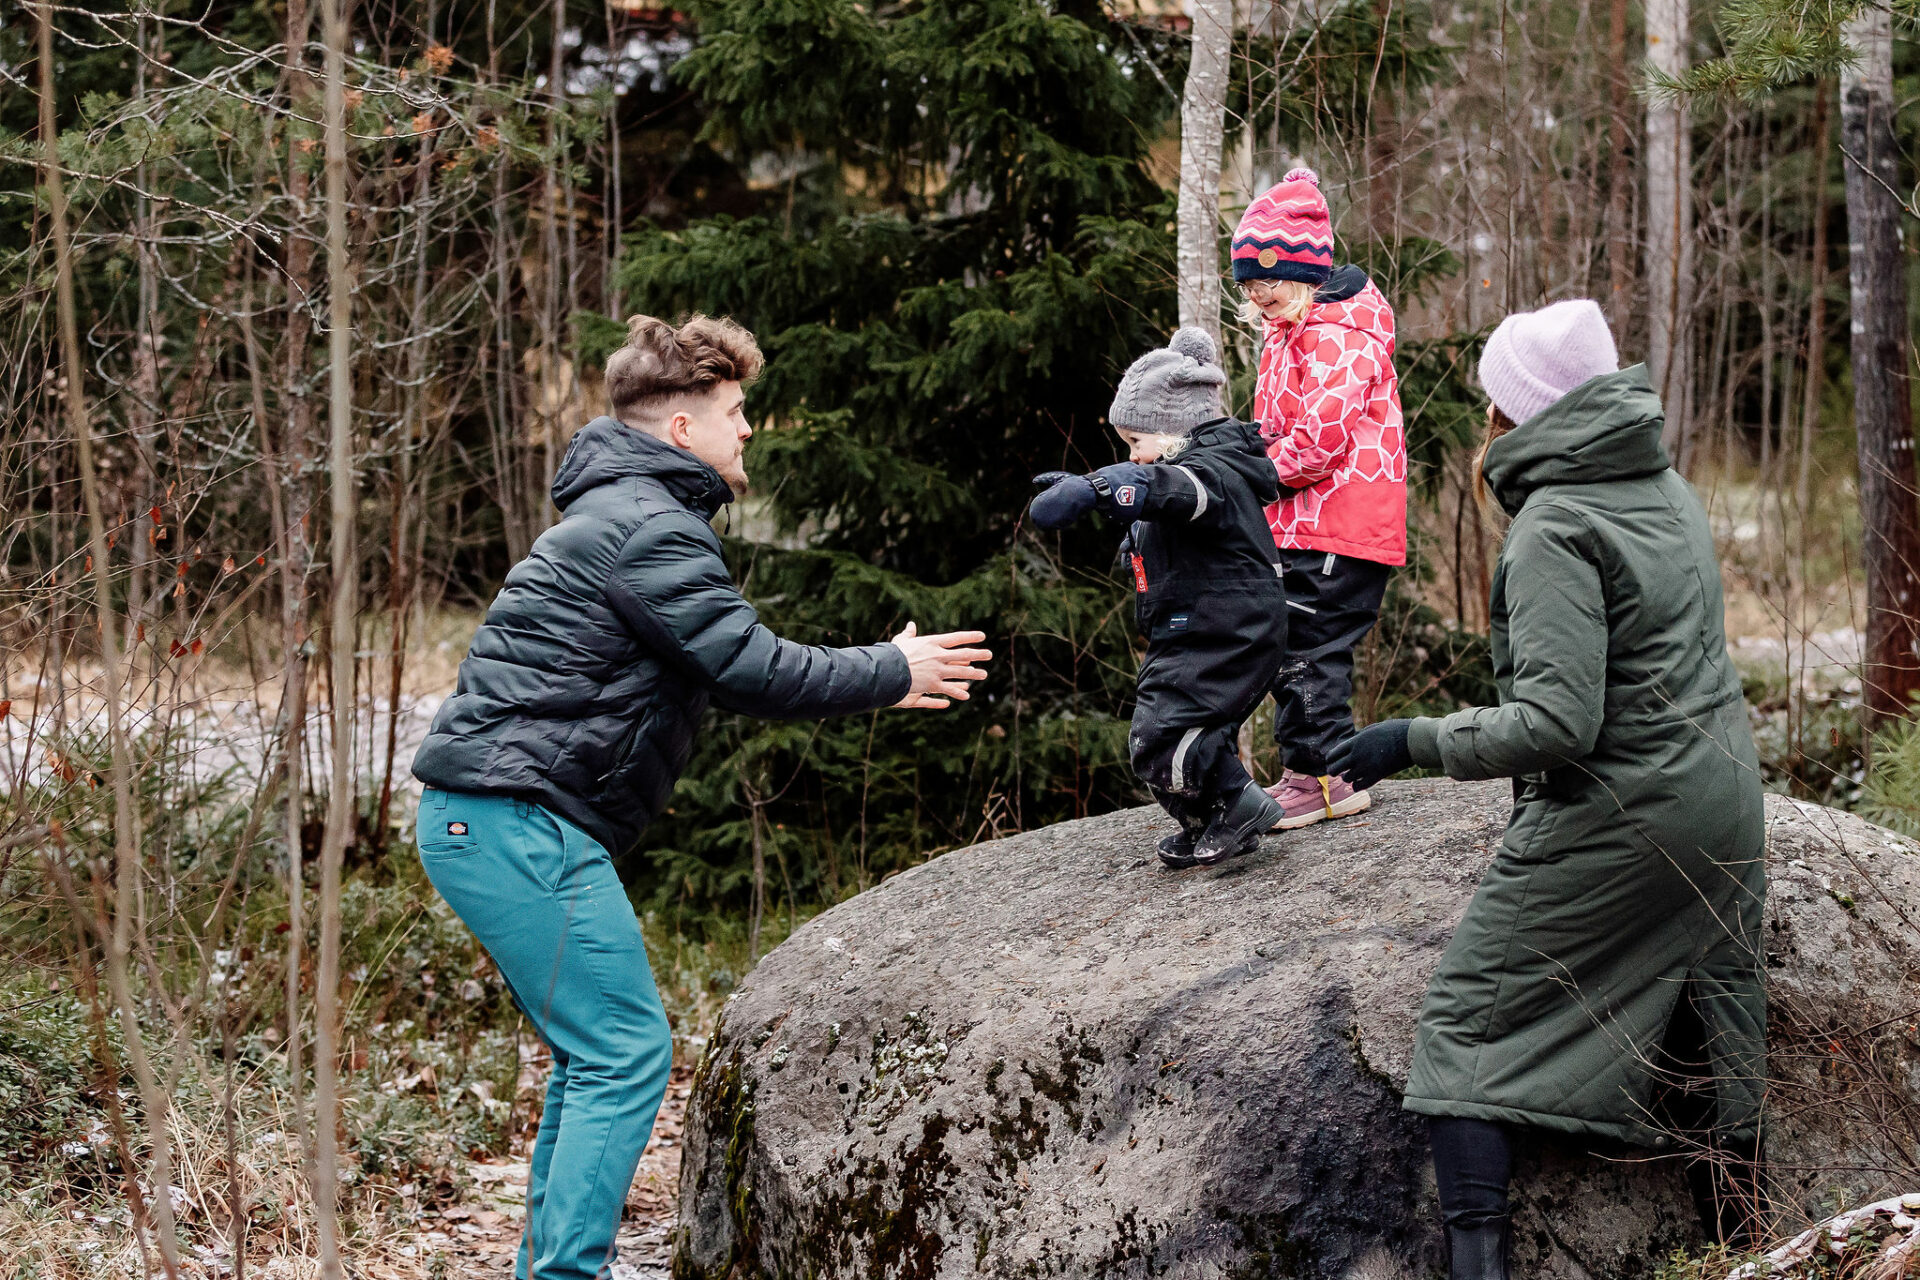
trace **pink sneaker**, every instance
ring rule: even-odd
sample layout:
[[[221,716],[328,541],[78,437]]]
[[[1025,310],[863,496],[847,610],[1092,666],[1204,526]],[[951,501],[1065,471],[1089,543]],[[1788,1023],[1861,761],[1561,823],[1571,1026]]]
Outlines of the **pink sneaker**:
[[[1328,818],[1342,818],[1363,812],[1370,807],[1370,794],[1365,791],[1355,791],[1344,778],[1336,776],[1317,777],[1285,770],[1280,781],[1266,790],[1280,805],[1286,816],[1272,829],[1289,830],[1313,824]]]

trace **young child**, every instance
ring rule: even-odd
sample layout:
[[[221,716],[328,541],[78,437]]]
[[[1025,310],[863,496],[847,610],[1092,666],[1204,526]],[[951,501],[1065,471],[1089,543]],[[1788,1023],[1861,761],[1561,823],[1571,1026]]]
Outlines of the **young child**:
[[[1252,850],[1283,816],[1281,807],[1252,781],[1236,754],[1238,727],[1270,688],[1285,648],[1286,620],[1275,547],[1264,509],[1279,496],[1275,474],[1255,426],[1221,415],[1220,394],[1225,379],[1211,339],[1202,329],[1181,328],[1165,349],[1148,353],[1128,368],[1109,413],[1111,423],[1128,447],[1130,460],[1081,477],[1057,471],[1034,479],[1047,487],[1031,504],[1036,525],[1062,529],[1093,508],[1133,523],[1122,552],[1130,556],[1138,624],[1149,645],[1137,677],[1137,703],[1128,741],[1134,771],[1180,827],[1159,845],[1159,857],[1169,868],[1209,865]]]
[[[1394,318],[1390,305],[1364,272],[1355,266],[1333,267],[1329,213],[1313,170],[1297,168],[1247,208],[1232,239],[1233,277],[1248,300],[1242,316],[1265,327],[1253,406],[1282,494],[1267,513],[1283,564],[1288,623],[1287,654],[1274,687],[1275,733],[1285,767],[1280,781],[1269,790],[1285,811],[1282,830],[1359,813],[1371,804],[1367,793],[1328,773],[1327,751],[1354,731],[1350,705],[1355,648],[1377,621],[1390,567],[1406,563],[1406,464],[1402,411],[1393,364]]]

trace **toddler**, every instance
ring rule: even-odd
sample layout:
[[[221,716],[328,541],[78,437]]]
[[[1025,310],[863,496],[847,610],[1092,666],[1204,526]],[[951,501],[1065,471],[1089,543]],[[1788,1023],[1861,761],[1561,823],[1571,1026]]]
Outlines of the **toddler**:
[[[1113,403],[1109,420],[1129,449],[1129,460],[1083,476],[1057,472],[1034,478],[1047,489],[1032,501],[1033,519],[1041,528],[1060,529],[1094,508],[1132,524],[1122,551],[1131,564],[1138,624],[1149,646],[1139,671],[1129,747],[1135,773],[1179,826],[1159,847],[1159,857],[1169,868],[1209,865],[1253,850],[1283,816],[1280,805],[1251,780],[1236,754],[1238,729],[1274,681],[1284,650],[1287,623],[1276,549],[1264,509],[1278,498],[1277,476],[1256,426],[1222,415],[1219,396],[1225,381],[1211,338],[1192,327],[1177,330],[1167,348],[1145,354],[1127,370]]]

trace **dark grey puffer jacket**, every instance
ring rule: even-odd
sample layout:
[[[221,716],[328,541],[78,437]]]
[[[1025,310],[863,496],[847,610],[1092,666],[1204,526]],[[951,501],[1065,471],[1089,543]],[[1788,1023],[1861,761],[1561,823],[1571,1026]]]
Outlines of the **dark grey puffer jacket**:
[[[551,490],[564,515],[509,573],[460,667],[457,691],[440,708],[412,768],[424,784],[446,790],[511,796],[539,803],[578,825],[616,855],[628,850],[664,806],[689,755],[698,721],[711,701],[730,711],[770,718],[810,718],[866,711],[892,705],[905,696],[912,682],[904,654],[893,644],[839,649],[793,644],[765,627],[729,577],[710,518],[732,495],[717,473],[693,455],[603,416],[575,434]]]

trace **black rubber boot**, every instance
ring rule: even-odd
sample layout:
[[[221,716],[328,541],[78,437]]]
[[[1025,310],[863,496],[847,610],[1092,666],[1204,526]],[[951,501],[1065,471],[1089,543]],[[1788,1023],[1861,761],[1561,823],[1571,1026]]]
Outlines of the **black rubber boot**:
[[[1179,830],[1161,840],[1158,845],[1158,855],[1162,863],[1170,869],[1185,869],[1196,865],[1194,853],[1196,843],[1208,824],[1207,814],[1198,806],[1181,796],[1155,789],[1150,789],[1155,799],[1179,825]]]
[[[1505,1127],[1485,1120],[1463,1117],[1434,1117],[1429,1123],[1437,1190],[1448,1244],[1450,1280],[1507,1280],[1510,1225],[1509,1192],[1513,1162],[1510,1137]]]
[[[1165,837],[1158,843],[1157,851],[1160,861],[1169,869],[1185,869],[1196,865],[1194,854],[1197,834],[1184,828]]]
[[[1194,846],[1193,857],[1196,865],[1211,865],[1257,850],[1261,836],[1274,828],[1284,816],[1283,808],[1259,786],[1249,782],[1212,820]]]
[[[1487,1219],[1475,1226],[1447,1226],[1450,1280],[1508,1280],[1508,1247],[1510,1219],[1504,1215]]]

